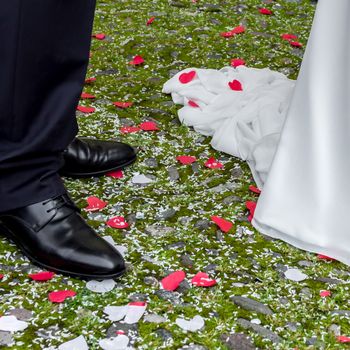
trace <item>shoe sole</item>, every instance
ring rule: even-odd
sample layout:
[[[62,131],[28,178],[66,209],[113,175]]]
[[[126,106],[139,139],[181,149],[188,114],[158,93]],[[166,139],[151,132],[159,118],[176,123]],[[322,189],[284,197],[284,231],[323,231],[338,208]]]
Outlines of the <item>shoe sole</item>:
[[[97,176],[102,176],[110,172],[124,169],[126,167],[132,164],[136,161],[137,157],[136,155],[134,158],[116,167],[114,167],[110,169],[93,172],[87,173],[76,173],[61,171],[58,173],[62,176],[74,178],[83,178]]]
[[[126,272],[126,268],[122,270],[117,273],[106,275],[82,274],[80,274],[60,269],[45,264],[39,261],[31,255],[11,231],[7,228],[0,224],[0,233],[14,243],[22,252],[28,259],[36,265],[48,271],[57,273],[71,277],[77,277],[83,279],[107,279],[118,278]]]

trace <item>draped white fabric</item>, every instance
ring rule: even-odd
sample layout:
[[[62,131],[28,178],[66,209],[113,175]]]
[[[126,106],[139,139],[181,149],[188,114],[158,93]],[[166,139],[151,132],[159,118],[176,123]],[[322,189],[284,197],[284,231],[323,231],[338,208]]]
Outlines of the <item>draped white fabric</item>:
[[[212,144],[214,148],[241,158],[247,161],[258,186],[263,190],[258,200],[252,224],[257,230],[265,234],[285,241],[301,249],[329,256],[350,265],[350,225],[347,217],[350,213],[350,131],[350,0],[319,0],[297,81],[287,79],[283,74],[266,69],[257,69],[241,66],[234,68],[225,68],[219,71],[193,68],[184,71],[196,71],[195,79],[185,85],[178,81],[182,71],[164,85],[163,91],[172,94],[173,100],[184,105],[179,112],[179,118],[187,125],[192,125],[198,132],[212,136]],[[234,79],[241,82],[243,91],[233,91],[226,85]]]

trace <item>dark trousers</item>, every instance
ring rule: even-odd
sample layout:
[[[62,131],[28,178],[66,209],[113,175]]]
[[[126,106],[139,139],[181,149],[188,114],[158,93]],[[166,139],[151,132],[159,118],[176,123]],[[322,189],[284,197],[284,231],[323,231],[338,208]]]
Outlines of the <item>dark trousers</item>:
[[[0,212],[32,204],[65,192],[62,181],[57,173],[62,164],[62,157],[61,153],[74,138],[78,130],[75,113],[84,82],[88,62],[95,5],[95,0],[10,0],[1,2],[0,9]]]

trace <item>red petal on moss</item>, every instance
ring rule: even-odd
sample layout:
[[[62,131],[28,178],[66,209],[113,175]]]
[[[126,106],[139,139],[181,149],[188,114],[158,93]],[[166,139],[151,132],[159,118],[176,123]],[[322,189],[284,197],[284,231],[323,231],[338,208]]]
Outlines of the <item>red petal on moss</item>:
[[[91,94],[83,92],[81,95],[81,99],[95,99],[95,96]]]
[[[323,297],[327,297],[331,296],[331,292],[327,290],[322,290],[324,291],[320,291],[320,296]]]
[[[256,207],[257,203],[253,201],[246,201],[246,208],[249,210],[250,214],[248,217],[248,220],[251,221],[252,221]]]
[[[124,217],[118,216],[117,216],[110,219],[106,222],[107,225],[113,228],[121,229],[128,228],[129,226],[129,225],[126,221]]]
[[[231,30],[233,31],[230,32],[233,32],[235,34],[239,34],[245,32],[245,27],[241,25],[238,26]]]
[[[164,289],[169,291],[173,291],[177,289],[186,276],[185,272],[181,271],[176,271],[170,274],[161,280],[161,284]]]
[[[300,42],[296,41],[290,41],[290,45],[294,47],[302,47],[302,44]]]
[[[54,277],[55,273],[47,271],[42,271],[44,272],[34,273],[36,274],[31,274],[27,275],[33,280],[38,281],[46,281],[50,280]]]
[[[85,80],[85,84],[90,84],[96,81],[96,78],[95,77],[91,77],[86,79]]]
[[[137,132],[141,130],[139,127],[131,126],[125,126],[120,128],[120,132],[124,134],[133,133]]]
[[[236,34],[231,31],[227,31],[229,32],[224,32],[220,33],[220,37],[221,36],[225,38],[227,38],[232,37]]]
[[[84,209],[87,211],[97,211],[102,209],[105,208],[108,203],[101,200],[98,197],[92,196],[88,198],[87,197],[88,206]]]
[[[155,17],[152,17],[147,21],[146,25],[148,26],[153,23],[156,18]]]
[[[337,260],[333,258],[322,254],[319,254],[317,255],[318,259],[331,261],[335,261]]]
[[[259,11],[261,14],[267,15],[271,15],[272,13],[272,11],[266,8],[260,8]]]
[[[77,110],[83,113],[86,113],[87,114],[95,112],[95,108],[94,107],[90,107],[80,106],[80,104],[77,108]]]
[[[132,102],[128,102],[116,101],[118,102],[113,102],[113,103],[116,107],[124,109],[125,108],[131,107],[133,104]]]
[[[281,37],[284,41],[285,40],[289,41],[293,39],[297,39],[297,36],[292,34],[286,33],[285,33],[281,35]]]
[[[249,186],[249,190],[255,193],[260,194],[261,192],[261,190],[255,186],[251,185]]]
[[[230,221],[229,221],[217,216],[211,216],[211,220],[220,228],[220,230],[226,233],[233,227],[233,223]]]
[[[337,336],[337,338],[338,342],[343,343],[350,343],[350,337],[344,336]]]
[[[242,59],[232,59],[231,61],[231,65],[232,67],[236,67],[241,65],[245,65],[245,61]]]
[[[64,302],[67,298],[72,297],[76,295],[76,292],[72,290],[60,290],[62,291],[58,291],[50,292],[48,296],[48,297],[51,302],[60,303]]]
[[[123,173],[121,170],[116,170],[118,171],[114,171],[112,172],[106,173],[106,177],[107,176],[114,178],[123,178],[124,174]]]
[[[145,62],[142,56],[138,55],[134,57],[132,61],[129,62],[129,64],[134,65],[140,65],[144,63]]]
[[[223,168],[223,164],[216,160],[216,159],[212,157],[208,159],[204,164],[207,168],[214,169],[218,169]]]
[[[144,122],[139,125],[139,128],[143,130],[144,131],[154,131],[159,130],[159,129],[156,123],[155,122],[147,121],[148,122]]]
[[[93,34],[92,37],[98,40],[104,40],[106,36],[104,33],[99,33],[97,34]]]
[[[176,158],[181,164],[186,165],[194,163],[197,159],[193,156],[181,155],[182,156],[177,156]]]
[[[206,273],[200,272],[199,272],[192,278],[191,282],[193,285],[203,287],[211,287],[217,284],[216,280],[214,279],[209,278],[209,277]]]

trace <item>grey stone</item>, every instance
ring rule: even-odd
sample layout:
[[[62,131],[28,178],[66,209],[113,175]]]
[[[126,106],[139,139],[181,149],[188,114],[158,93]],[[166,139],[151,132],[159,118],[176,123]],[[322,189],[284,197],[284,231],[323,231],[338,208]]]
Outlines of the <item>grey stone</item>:
[[[303,260],[301,261],[300,262],[299,260],[298,265],[304,267],[309,267],[313,265],[313,263],[309,261]]]
[[[144,283],[147,285],[156,286],[160,285],[159,284],[158,280],[155,277],[151,276],[147,276],[144,279]]]
[[[331,310],[331,315],[349,316],[350,316],[350,310],[333,310],[332,312]]]
[[[340,326],[336,324],[332,324],[328,329],[329,330],[327,331],[335,336],[340,336],[341,334],[341,328]]]
[[[206,272],[217,272],[218,266],[219,265],[214,264],[210,264],[208,265],[202,269]]]
[[[315,278],[316,281],[325,282],[323,283],[332,284],[337,284],[335,285],[343,283],[342,281],[337,279],[326,277],[319,277]]]
[[[177,242],[170,244],[165,247],[167,250],[172,249],[177,249],[186,247],[186,244],[184,242],[180,241],[178,242]]]
[[[196,344],[192,344],[190,345],[186,345],[178,349],[179,350],[207,350],[207,348],[201,345]]]
[[[195,262],[191,259],[189,255],[185,254],[183,254],[182,256],[181,254],[180,260],[181,264],[186,267],[193,267],[194,263]]]
[[[13,338],[11,334],[11,332],[0,331],[0,346],[6,346],[13,342]]]
[[[178,171],[176,167],[174,166],[172,166],[167,169],[168,171],[169,177],[171,181],[176,181],[178,180],[180,176]]]
[[[221,341],[226,345],[228,349],[233,350],[253,350],[256,348],[255,347],[251,340],[245,334],[241,333],[236,333],[234,334],[223,334],[220,338]]]
[[[152,168],[157,168],[158,166],[158,162],[156,158],[149,158],[145,160],[145,164],[148,166]]]
[[[286,328],[293,332],[296,332],[298,329],[298,324],[295,322],[287,322],[286,324]]]
[[[148,297],[146,294],[140,293],[136,293],[129,296],[130,301],[140,301],[142,302],[147,301]]]
[[[194,225],[194,227],[199,229],[201,230],[205,230],[209,228],[209,226],[213,225],[212,224],[211,221],[205,219],[201,219],[197,221]]]
[[[239,318],[238,317],[237,322],[241,327],[245,329],[249,329],[255,332],[264,338],[268,339],[274,343],[280,343],[283,339],[278,335],[272,331],[260,325],[252,323],[245,319]]]
[[[273,313],[271,309],[267,306],[262,303],[255,300],[240,296],[235,296],[231,297],[231,299],[235,304],[247,310],[252,311],[259,313],[261,313],[267,315],[272,315]]]
[[[163,341],[166,342],[173,339],[173,337],[170,331],[166,330],[167,329],[160,328],[155,331],[155,334],[161,338],[162,338]]]
[[[176,212],[176,210],[172,208],[170,208],[161,212],[156,215],[156,220],[166,220],[171,218],[175,216]]]
[[[178,293],[173,292],[165,290],[159,290],[154,293],[161,299],[166,300],[170,302],[175,305],[179,305],[181,303],[179,299]]]
[[[18,320],[25,321],[26,321],[32,318],[33,316],[33,312],[29,310],[20,308],[14,308],[16,309],[9,310],[8,313],[10,315],[15,316]]]
[[[167,321],[166,318],[160,315],[154,314],[150,314],[143,317],[144,322],[155,323],[160,324],[158,323],[163,323]]]
[[[235,179],[239,178],[243,176],[243,172],[241,168],[234,168],[231,172],[231,176]]]
[[[138,325],[136,324],[130,324],[117,322],[108,328],[107,333],[107,338],[111,338],[116,336],[116,332],[119,331],[123,331],[128,336],[137,336],[138,334]]]
[[[233,203],[236,202],[240,202],[242,199],[239,197],[235,195],[230,195],[226,197],[222,200],[223,204],[224,204],[228,205]]]
[[[150,235],[156,237],[162,237],[170,235],[174,233],[175,229],[171,227],[152,225],[150,226],[148,226],[145,228],[145,232]]]

